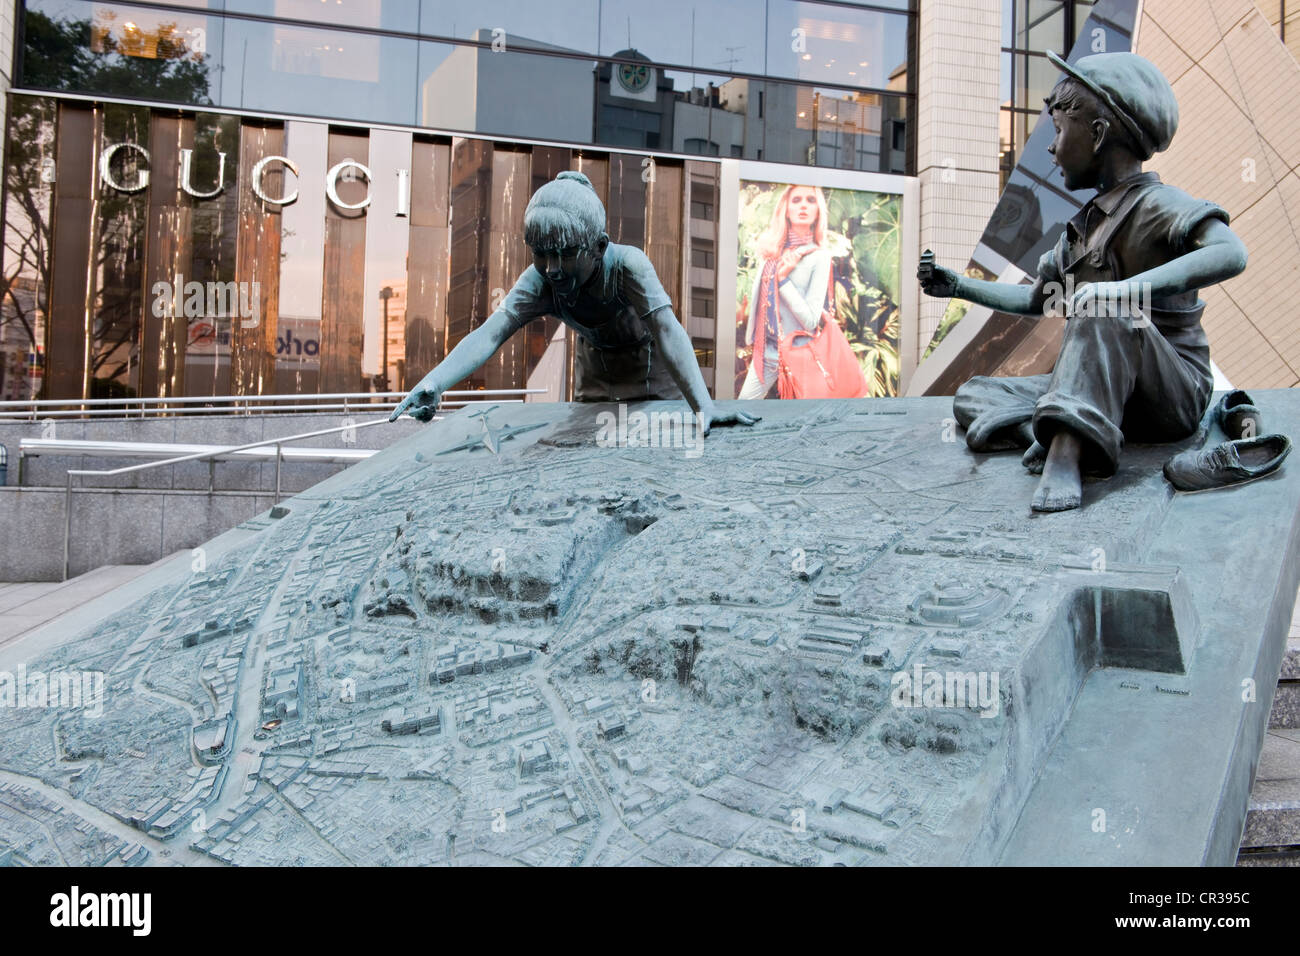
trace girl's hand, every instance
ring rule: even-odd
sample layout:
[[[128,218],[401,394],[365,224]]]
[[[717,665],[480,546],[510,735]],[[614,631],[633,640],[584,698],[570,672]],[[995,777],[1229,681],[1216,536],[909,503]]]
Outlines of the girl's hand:
[[[409,413],[412,418],[422,422],[428,422],[433,418],[441,402],[442,390],[435,386],[430,388],[422,383],[414,387],[392,412],[389,421],[395,421],[405,412]]]
[[[762,420],[760,416],[755,416],[739,410],[724,412],[715,411],[709,416],[709,420],[704,430],[704,434],[708,435],[712,428],[716,426],[723,427],[740,425],[751,426]]]
[[[811,246],[802,248],[785,250],[779,258],[776,273],[778,281],[784,281],[797,265],[804,255],[811,251]]]

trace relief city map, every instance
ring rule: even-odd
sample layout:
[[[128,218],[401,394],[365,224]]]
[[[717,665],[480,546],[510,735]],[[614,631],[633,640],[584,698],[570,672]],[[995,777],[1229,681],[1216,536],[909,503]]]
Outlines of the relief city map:
[[[972,455],[952,432],[949,399],[766,402],[757,426],[714,430],[699,449],[598,446],[597,405],[511,405],[451,415],[101,600],[85,628],[45,632],[0,650],[0,669],[103,672],[103,709],[6,708],[0,748],[0,861],[42,864],[427,865],[879,865],[969,863],[1225,863],[1233,858],[1268,707],[1240,690],[1277,672],[1297,579],[1294,529],[1300,485],[1295,469],[1222,493],[1177,496],[1159,473],[1162,461],[1189,444],[1127,448],[1117,476],[1085,486],[1082,510],[1035,516],[1019,455]],[[1275,422],[1300,421],[1300,395],[1262,392]]]

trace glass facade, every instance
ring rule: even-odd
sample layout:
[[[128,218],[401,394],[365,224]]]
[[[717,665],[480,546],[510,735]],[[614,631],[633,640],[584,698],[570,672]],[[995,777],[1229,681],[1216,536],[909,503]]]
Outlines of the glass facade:
[[[1002,97],[1000,158],[1001,184],[1004,188],[1020,154],[1032,134],[1043,107],[1043,101],[1060,76],[1045,56],[1047,49],[1062,55],[1073,48],[1093,6],[1092,0],[1003,0],[1002,23]]]
[[[371,124],[384,123],[448,131],[903,173],[912,169],[909,121],[915,101],[913,58],[915,15],[906,0],[862,4],[823,0],[558,0],[540,5],[529,0],[204,0],[149,4],[62,0],[25,0],[18,85],[28,89],[72,92]]]
[[[0,399],[314,394],[408,388],[483,320],[530,261],[522,239],[522,212],[532,192],[562,169],[582,169],[607,203],[611,240],[646,249],[694,343],[707,382],[713,386],[719,308],[717,258],[720,175],[714,156],[904,174],[913,164],[915,10],[909,0],[664,0],[651,6],[624,0],[511,0],[192,0],[167,3],[25,0],[14,85],[46,95],[10,94],[4,219],[6,296],[0,309]],[[538,368],[565,369],[571,362],[573,340],[556,319],[545,319],[517,334],[466,386],[524,388]]]
[[[241,115],[17,94],[10,96],[4,232],[5,298],[0,309],[0,397],[9,400],[329,393],[407,389],[489,314],[532,260],[523,241],[523,211],[534,190],[564,169],[580,169],[590,177],[607,207],[611,239],[645,249],[697,347],[710,383],[716,334],[717,163],[661,158],[648,168],[637,155]],[[532,322],[463,386],[522,389],[550,351],[552,367],[563,368],[571,349],[556,319]]]
[[[1071,218],[1081,209],[1090,196],[1066,190],[1059,168],[1047,150],[1054,136],[1054,126],[1046,115],[1037,115],[1008,175],[1001,197],[964,273],[971,278],[1009,282],[1031,282],[1041,256],[1051,249]],[[982,323],[979,335],[948,363],[941,375],[927,387],[926,394],[951,394],[974,374],[1009,375],[1037,374],[1050,369],[1058,353],[1064,323],[1000,312],[953,298],[925,352],[927,357],[960,322],[975,314]],[[1095,52],[1122,52],[1130,50],[1138,12],[1138,0],[1096,0],[1075,31],[1078,35],[1066,58],[1071,64]],[[1033,82],[1045,87],[1043,96],[1052,88],[1042,78]],[[1041,3],[1039,13],[1062,5]],[[1039,114],[1046,113],[1041,96],[1036,104]],[[1026,22],[1025,35],[1037,29]]]

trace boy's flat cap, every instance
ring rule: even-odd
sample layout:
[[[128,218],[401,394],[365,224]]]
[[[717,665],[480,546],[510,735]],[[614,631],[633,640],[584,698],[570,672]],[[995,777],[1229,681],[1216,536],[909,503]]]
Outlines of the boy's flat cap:
[[[1084,56],[1071,65],[1050,49],[1046,55],[1054,65],[1086,86],[1118,117],[1137,144],[1143,160],[1147,160],[1155,153],[1168,148],[1176,131],[1178,123],[1178,106],[1170,84],[1157,67],[1148,60],[1134,53],[1106,53]]]

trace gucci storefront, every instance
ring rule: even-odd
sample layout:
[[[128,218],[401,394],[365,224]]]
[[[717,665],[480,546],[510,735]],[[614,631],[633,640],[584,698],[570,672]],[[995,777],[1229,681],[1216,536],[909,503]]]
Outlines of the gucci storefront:
[[[565,168],[586,172],[607,204],[610,239],[646,250],[692,339],[708,385],[728,395],[747,354],[733,327],[749,292],[745,240],[736,256],[741,165],[774,169],[751,178],[822,184],[824,174],[864,175],[889,192],[913,164],[915,10],[910,0],[863,4],[809,0],[564,0],[562,15],[530,0],[169,0],[105,3],[88,0],[23,0],[5,134],[3,294],[0,298],[0,400],[330,393],[406,389],[487,316],[531,260],[522,239],[522,213],[533,190]],[[863,316],[861,361],[876,362],[881,393],[897,391],[897,280],[867,252],[838,269],[837,280]],[[527,326],[466,387],[544,387],[556,399],[569,395],[572,343],[556,319]],[[892,249],[888,204],[845,208],[842,242]]]
[[[695,338],[701,361],[712,367],[713,324],[692,319],[693,312],[712,316],[713,284],[704,285],[698,272],[687,295],[683,235],[711,244],[716,240],[716,163],[692,160],[644,162],[636,155],[322,124],[19,95],[11,97],[5,197],[5,399],[353,392],[407,388],[485,317],[531,261],[522,238],[522,214],[532,190],[564,168],[582,169],[606,199],[611,240],[645,247]],[[551,347],[548,384],[564,386],[568,347],[556,319],[530,324],[467,387],[522,388]]]

